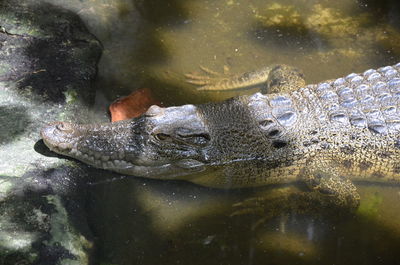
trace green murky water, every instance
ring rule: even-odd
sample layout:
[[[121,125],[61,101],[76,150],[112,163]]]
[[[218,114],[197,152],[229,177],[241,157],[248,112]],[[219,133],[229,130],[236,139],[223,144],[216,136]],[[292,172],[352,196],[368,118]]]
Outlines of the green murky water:
[[[106,120],[106,108],[113,100],[138,88],[145,87],[152,89],[156,97],[167,105],[202,102],[227,98],[238,94],[231,92],[202,92],[185,83],[182,77],[185,72],[199,71],[200,64],[220,73],[227,67],[231,74],[254,70],[270,64],[283,63],[298,67],[305,73],[308,84],[380,66],[394,64],[400,61],[400,5],[395,1],[341,0],[337,1],[297,0],[264,1],[232,0],[82,0],[78,1],[50,0],[77,12],[86,22],[91,31],[102,41],[105,50],[100,65],[94,118]],[[355,217],[342,220],[319,219],[312,216],[281,215],[252,229],[252,225],[258,221],[260,216],[231,216],[233,204],[260,193],[290,192],[291,188],[281,187],[252,190],[223,190],[209,189],[183,182],[168,182],[124,177],[104,171],[95,170],[91,184],[88,207],[88,217],[96,238],[96,264],[370,264],[400,264],[400,187],[387,185],[357,184],[362,198],[361,206]],[[244,91],[240,93],[251,93],[256,91]]]

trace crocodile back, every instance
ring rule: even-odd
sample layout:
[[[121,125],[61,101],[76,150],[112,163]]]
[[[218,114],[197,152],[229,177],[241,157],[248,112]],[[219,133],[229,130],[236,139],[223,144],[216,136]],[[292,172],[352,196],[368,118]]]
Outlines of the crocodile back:
[[[361,74],[351,74],[345,77],[316,84],[306,86],[290,93],[263,94],[257,93],[241,100],[245,105],[254,121],[255,126],[260,129],[271,147],[263,151],[266,157],[289,159],[298,159],[295,155],[303,156],[315,152],[319,152],[323,149],[337,149],[350,147],[393,146],[399,145],[400,123],[400,64],[384,67],[375,70],[368,70]]]
[[[309,85],[292,92],[286,93],[263,94],[259,93],[249,96],[243,96],[229,100],[219,104],[209,104],[198,107],[211,136],[211,143],[208,150],[209,160],[218,165],[224,165],[224,177],[214,178],[214,181],[220,181],[217,186],[243,187],[261,185],[269,183],[285,183],[297,178],[312,163],[320,163],[322,167],[332,166],[339,174],[362,180],[400,180],[400,168],[399,164],[400,152],[400,64],[373,70],[368,70],[361,74],[351,74],[345,77],[313,85]]]
[[[292,97],[296,98],[298,103],[303,102],[299,108],[308,108],[309,113],[314,113],[320,123],[329,123],[331,127],[366,128],[373,134],[379,134],[383,135],[394,134],[398,134],[400,130],[400,64],[397,65],[368,70],[361,74],[350,74],[345,77],[330,81],[308,86],[293,93]]]

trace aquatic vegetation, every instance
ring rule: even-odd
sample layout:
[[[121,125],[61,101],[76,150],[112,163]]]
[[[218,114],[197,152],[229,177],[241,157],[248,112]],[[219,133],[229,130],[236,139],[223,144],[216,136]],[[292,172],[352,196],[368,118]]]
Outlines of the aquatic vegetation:
[[[360,206],[357,211],[360,215],[371,217],[376,217],[380,208],[382,207],[383,198],[382,197],[379,193],[375,192],[374,193],[369,195],[370,196],[366,196],[364,200],[362,200]]]

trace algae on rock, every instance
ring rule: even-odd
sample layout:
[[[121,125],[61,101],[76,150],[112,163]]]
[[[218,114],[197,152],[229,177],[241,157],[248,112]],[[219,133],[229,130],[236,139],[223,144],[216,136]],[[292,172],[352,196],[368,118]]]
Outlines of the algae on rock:
[[[62,116],[69,120],[85,122],[88,115],[78,115],[87,113],[93,94],[91,83],[95,77],[97,64],[101,54],[101,45],[97,39],[89,33],[77,15],[67,10],[48,4],[32,1],[1,1],[0,6],[0,97],[0,121],[2,125],[0,132],[0,264],[88,264],[92,248],[91,235],[82,206],[85,198],[85,180],[87,172],[73,162],[58,158],[46,151],[40,140],[39,132],[43,125]]]

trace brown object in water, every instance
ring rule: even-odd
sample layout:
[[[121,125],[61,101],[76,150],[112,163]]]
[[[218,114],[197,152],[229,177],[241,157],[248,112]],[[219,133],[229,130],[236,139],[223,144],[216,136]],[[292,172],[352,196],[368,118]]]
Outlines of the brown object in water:
[[[150,89],[143,88],[137,90],[133,92],[129,95],[125,97],[120,98],[116,100],[110,105],[109,110],[111,114],[111,121],[113,122],[132,118],[137,117],[141,115],[146,112],[151,105],[155,105],[162,106],[161,102],[153,98]]]

